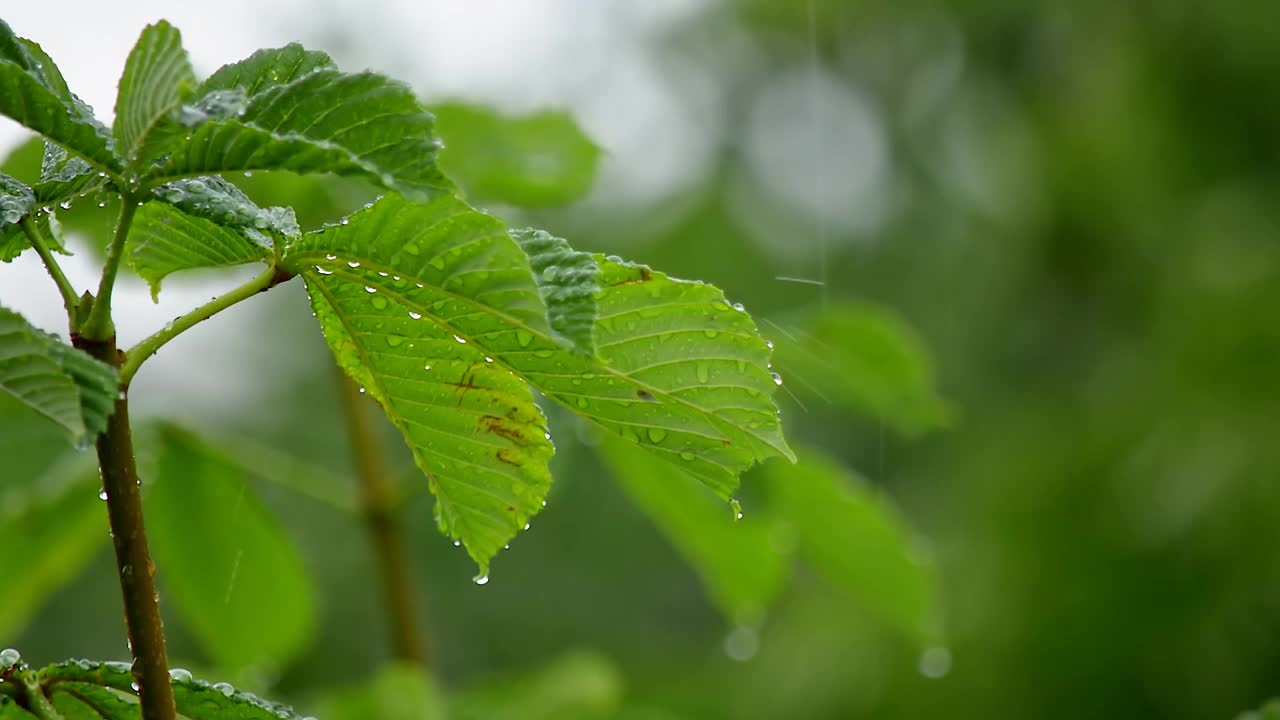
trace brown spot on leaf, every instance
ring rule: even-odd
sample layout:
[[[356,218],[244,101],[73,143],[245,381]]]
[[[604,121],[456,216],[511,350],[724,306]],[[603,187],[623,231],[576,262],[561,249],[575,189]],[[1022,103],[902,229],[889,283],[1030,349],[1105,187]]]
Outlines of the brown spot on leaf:
[[[479,418],[479,426],[482,431],[490,433],[506,438],[516,445],[523,446],[528,444],[527,440],[519,428],[507,418],[491,415],[484,415]]]
[[[645,401],[650,402],[656,402],[656,398],[652,394],[647,391],[643,389],[636,389],[636,396]]]
[[[523,464],[514,450],[504,448],[496,451],[495,456],[501,462],[518,467],[522,466]]]

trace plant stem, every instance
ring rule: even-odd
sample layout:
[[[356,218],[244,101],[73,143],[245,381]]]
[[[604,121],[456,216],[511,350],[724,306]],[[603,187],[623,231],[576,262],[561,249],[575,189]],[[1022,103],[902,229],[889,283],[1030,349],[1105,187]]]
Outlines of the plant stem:
[[[41,687],[28,672],[22,680],[25,692],[19,696],[28,711],[41,720],[63,720],[63,716],[56,710],[49,699],[44,695]]]
[[[78,297],[74,288],[68,280],[54,257],[38,227],[29,215],[21,220],[21,226],[29,241],[43,262],[49,274],[57,286],[68,314],[69,322],[75,323],[75,312],[78,302]]]
[[[135,197],[127,193],[121,193],[121,208],[111,242],[109,246],[97,294],[88,317],[78,331],[80,336],[94,340],[104,340],[115,335],[111,312],[111,298],[115,280],[122,260],[126,239],[139,203]]]
[[[396,519],[394,495],[384,459],[384,451],[377,437],[370,413],[370,403],[360,394],[356,385],[343,373],[341,383],[352,448],[355,459],[360,492],[360,509],[380,567],[394,650],[396,659],[427,667],[429,660],[425,638],[419,626],[409,568],[404,550],[401,529]]]
[[[294,277],[273,266],[252,280],[222,295],[176,319],[157,332],[146,338],[127,351],[125,360],[120,368],[120,376],[122,384],[127,385],[143,363],[158,351],[160,347],[200,322],[229,307]]]
[[[143,720],[175,720],[176,712],[168,671],[165,640],[154,578],[154,565],[151,559],[146,534],[127,406],[127,382],[123,382],[105,433],[99,436],[96,446],[100,466],[123,601],[130,648],[134,659],[132,670],[137,685]],[[73,334],[74,346],[111,365],[119,367],[123,356],[117,351],[114,336],[100,341]]]

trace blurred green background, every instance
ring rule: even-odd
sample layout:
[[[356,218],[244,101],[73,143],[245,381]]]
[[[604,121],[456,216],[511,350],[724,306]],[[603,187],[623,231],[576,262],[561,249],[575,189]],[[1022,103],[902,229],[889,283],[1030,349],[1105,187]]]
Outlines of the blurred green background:
[[[550,505],[494,564],[492,583],[472,585],[470,561],[434,530],[429,496],[399,450],[391,450],[406,487],[411,561],[441,685],[458,689],[495,681],[512,691],[554,693],[562,680],[590,701],[554,717],[695,718],[1231,717],[1280,691],[1280,272],[1280,83],[1279,11],[1268,3],[745,0],[690,4],[616,48],[572,34],[564,56],[586,66],[628,53],[644,60],[584,83],[570,104],[606,154],[594,193],[561,209],[487,208],[515,223],[548,227],[585,249],[616,253],[680,276],[708,280],[745,305],[775,344],[818,324],[833,344],[863,338],[839,319],[849,306],[911,326],[930,359],[889,357],[877,370],[834,352],[817,364],[779,354],[784,420],[795,443],[823,448],[891,497],[936,567],[949,667],[929,669],[920,644],[874,619],[857,601],[802,566],[764,616],[754,620],[748,649],[666,537],[631,502],[561,414]],[[330,470],[340,492],[351,467],[333,370],[299,287],[289,287],[238,315],[240,328],[270,334],[271,346],[243,351],[244,374],[218,369],[236,402],[197,401],[176,409],[187,425],[242,438]],[[315,629],[295,660],[244,682],[307,707],[319,688],[357,682],[388,657],[375,568],[358,521],[268,482],[253,486],[294,538],[316,587]],[[106,544],[85,570],[41,608],[26,629],[1,638],[33,661],[122,655],[122,627]],[[428,99],[467,95],[411,61],[360,48],[379,41],[319,13],[287,36],[408,78]],[[861,373],[908,374],[906,385],[928,388],[931,365],[947,411],[930,398],[857,389]],[[41,441],[37,430],[0,437],[8,477],[34,477],[42,463],[21,457]],[[189,627],[172,617],[171,651],[180,664],[217,671]],[[517,110],[545,104],[514,50],[508,85],[529,87]],[[204,383],[198,362],[157,386]],[[747,476],[741,498],[749,521],[762,476]],[[526,673],[564,657],[560,680]],[[612,8],[614,22],[640,24],[643,12]],[[13,268],[0,267],[0,298],[9,302]],[[657,101],[671,122],[631,109]]]

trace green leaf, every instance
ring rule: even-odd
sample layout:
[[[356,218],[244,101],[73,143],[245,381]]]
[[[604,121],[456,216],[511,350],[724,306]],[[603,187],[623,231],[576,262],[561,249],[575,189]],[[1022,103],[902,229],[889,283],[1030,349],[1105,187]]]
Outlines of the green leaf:
[[[288,48],[255,56],[215,74],[205,86],[203,98],[236,96],[246,98],[246,105],[220,113],[192,112],[183,120],[192,126],[189,141],[174,140],[162,149],[167,156],[162,165],[149,171],[144,180],[247,170],[288,170],[300,173],[329,173],[360,176],[391,189],[420,198],[453,191],[451,185],[434,164],[439,145],[434,136],[434,117],[423,108],[407,86],[372,72],[349,74],[338,72],[325,56]],[[291,59],[298,65],[280,67]]]
[[[777,338],[776,364],[786,377],[797,380],[789,385],[798,395],[829,401],[841,408],[887,424],[902,434],[915,435],[944,426],[950,417],[948,405],[937,393],[930,355],[918,335],[896,315],[877,307],[863,304],[846,304],[832,307],[803,322],[780,329],[781,336]]]
[[[691,479],[679,466],[647,458],[642,449],[613,438],[607,438],[597,446],[602,459],[631,499],[650,519],[696,570],[708,592],[727,619],[737,622],[755,621],[770,606],[787,579],[787,563],[771,546],[769,524],[762,513],[754,513],[740,520],[721,501]]]
[[[150,285],[153,299],[158,298],[162,280],[170,274],[189,269],[233,266],[261,260],[271,255],[271,247],[254,240],[251,234],[262,235],[255,227],[234,229],[205,218],[183,212],[175,206],[162,202],[149,202],[137,210],[131,232],[128,257],[131,268]]]
[[[776,517],[788,535],[794,533],[802,557],[821,575],[874,616],[922,643],[936,641],[940,631],[935,582],[931,567],[915,551],[910,530],[890,503],[847,469],[816,451],[806,450],[797,465],[769,465],[763,473]]]
[[[21,220],[29,214],[36,204],[34,192],[31,188],[6,173],[0,172],[0,261],[10,262],[31,245],[20,224]]]
[[[336,692],[322,704],[322,711],[318,714],[328,720],[443,720],[446,714],[440,693],[423,668],[409,664],[394,664],[383,668],[366,684]]]
[[[48,695],[54,707],[62,717],[61,720],[101,720],[105,718],[111,720],[140,720],[141,716],[138,704],[124,698],[117,692],[107,688],[82,682],[61,682],[53,685],[49,690]]]
[[[88,456],[67,456],[58,461],[19,496],[6,500],[0,515],[0,546],[14,551],[0,553],[0,577],[7,578],[0,596],[4,612],[0,614],[0,646],[16,636],[50,596],[76,577],[108,538],[104,532],[105,509],[98,497],[100,482],[97,470]]]
[[[211,683],[192,678],[184,671],[172,670],[171,678],[176,708],[180,716],[193,720],[305,720],[289,707],[263,699],[253,694],[237,690],[227,683]],[[47,694],[60,687],[69,686],[76,688],[92,687],[111,691],[113,695],[126,699],[133,708],[137,707],[130,664],[122,662],[95,662],[84,660],[73,660],[46,667],[33,674],[27,671],[28,678]],[[136,712],[131,715],[103,715],[108,720],[129,718],[136,720]],[[102,697],[95,690],[94,697]]]
[[[521,116],[506,116],[486,107],[457,102],[433,104],[440,135],[447,143],[440,160],[443,170],[461,185],[474,202],[496,202],[525,207],[564,206],[584,195],[591,189],[601,151],[580,129],[567,112],[547,110]]]
[[[164,126],[170,114],[182,103],[184,96],[194,90],[197,81],[186,52],[182,46],[180,32],[166,21],[145,27],[127,59],[117,97],[114,133],[124,157],[136,167],[137,160],[148,155],[147,148],[152,131]]]
[[[463,542],[485,576],[489,560],[540,510],[552,478],[546,465],[554,451],[546,433],[546,421],[525,384],[485,354],[472,333],[506,332],[514,338],[517,328],[493,314],[495,307],[549,330],[522,251],[495,218],[473,211],[454,197],[441,197],[421,206],[390,195],[343,223],[304,236],[288,248],[285,266],[304,275],[316,315],[340,366],[378,402],[394,425],[400,429],[437,498],[436,513],[441,531]]]
[[[649,269],[595,257],[601,269],[596,305],[602,317],[595,327],[598,359],[570,352],[556,340],[524,254],[495,220],[450,197],[419,205],[388,195],[344,224],[306,235],[287,249],[284,264],[306,278],[315,311],[341,366],[370,391],[405,434],[437,497],[442,530],[463,540],[481,567],[536,512],[549,481],[543,465],[551,450],[540,439],[543,422],[514,373],[575,412],[679,465],[729,499],[741,471],[770,456],[790,457],[770,395],[777,388],[768,370],[768,349],[748,315],[730,307],[716,287],[673,279]],[[469,409],[453,418],[440,409],[458,405]]]
[[[167,424],[156,429],[159,446],[155,477],[146,500],[153,552],[158,564],[166,569],[162,578],[168,597],[202,647],[221,667],[237,670],[285,664],[305,646],[315,622],[315,606],[307,573],[298,552],[277,521],[254,494],[238,464],[208,447],[192,434]]]
[[[85,445],[104,429],[112,411],[118,390],[115,370],[30,325],[18,314],[0,307],[0,389],[56,423],[76,445]]]
[[[55,144],[46,141],[41,165],[40,180],[34,187],[37,197],[42,204],[48,204],[73,197],[86,195],[105,186],[105,180],[83,159],[68,152]]]
[[[595,279],[600,269],[592,256],[588,253],[574,251],[565,240],[531,228],[510,233],[527,255],[543,301],[546,305],[551,328],[572,348],[584,354],[592,354],[594,350],[593,335],[596,312],[595,296],[600,289]]]
[[[293,211],[286,207],[259,208],[235,185],[217,176],[178,180],[160,187],[154,192],[158,197],[188,214],[206,219],[235,230],[258,245],[269,248],[274,246],[272,234],[283,237],[295,237],[301,232]]]
[[[200,94],[204,95],[212,91],[240,90],[249,98],[267,89],[289,83],[298,78],[319,70],[337,70],[336,66],[327,54],[317,51],[308,51],[295,42],[281,48],[258,50],[244,60],[221,67],[201,85]]]
[[[609,660],[595,653],[571,652],[529,670],[475,685],[457,692],[451,699],[449,717],[453,720],[563,720],[569,718],[587,720],[611,718],[617,712],[622,702],[623,684],[619,671]]]
[[[113,149],[113,140],[104,127],[94,119],[89,108],[64,89],[66,84],[58,85],[61,79],[55,67],[45,70],[43,60],[37,63],[26,45],[17,38],[7,24],[0,20],[0,113],[7,116],[81,156],[99,170],[111,173],[119,172],[123,165]]]

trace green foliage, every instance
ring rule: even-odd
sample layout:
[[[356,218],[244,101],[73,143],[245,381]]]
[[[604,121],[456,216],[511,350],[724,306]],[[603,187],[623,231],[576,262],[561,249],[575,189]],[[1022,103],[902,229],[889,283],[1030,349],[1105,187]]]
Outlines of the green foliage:
[[[1280,700],[1273,700],[1268,702],[1256,711],[1249,711],[1238,716],[1237,720],[1280,720]]]
[[[99,171],[113,173],[122,170],[122,162],[114,151],[112,138],[107,130],[93,118],[91,110],[70,93],[52,61],[42,55],[38,61],[32,54],[31,47],[16,37],[5,21],[0,20],[0,112],[75,153]]]
[[[457,102],[433,104],[440,134],[449,141],[439,160],[448,176],[458,179],[472,202],[483,203],[492,202],[525,207],[536,207],[564,205],[584,195],[590,190],[601,151],[578,127],[570,115],[562,111],[546,110],[522,116],[506,116],[486,107]]]
[[[799,381],[793,384],[793,391],[810,400],[825,400],[850,413],[883,422],[900,433],[917,435],[944,425],[949,417],[948,406],[936,393],[934,373],[928,353],[917,335],[897,317],[882,309],[865,304],[846,303],[825,308],[784,331],[776,340],[776,365],[787,376]]]
[[[172,133],[173,122],[168,119],[198,82],[182,44],[179,30],[162,21],[144,29],[128,58],[119,85],[114,132],[118,149],[135,173],[146,168],[144,162],[155,154],[153,148],[167,140],[166,131]]]
[[[0,389],[60,426],[74,444],[84,445],[104,429],[113,410],[117,392],[115,370],[30,325],[16,313],[0,307]]]
[[[599,269],[593,257],[588,253],[574,251],[566,241],[539,230],[528,229],[510,232],[527,256],[541,296],[547,308],[548,318],[552,330],[572,348],[583,354],[594,353],[593,333],[596,316],[595,295],[600,291],[595,279]]]
[[[612,717],[622,700],[622,680],[616,668],[599,655],[578,652],[555,658],[530,671],[494,679],[460,691],[449,701],[449,717],[455,720],[554,720],[562,718],[594,720]]]
[[[326,699],[319,714],[327,720],[442,720],[448,716],[439,691],[422,668],[408,664],[393,664],[379,670],[375,676],[365,684],[337,692]]]
[[[315,624],[315,605],[308,576],[298,552],[275,518],[257,498],[240,466],[190,433],[168,424],[157,428],[156,469],[147,503],[154,558],[165,570],[161,583],[186,625],[218,667],[239,671],[288,663],[305,645]]]

